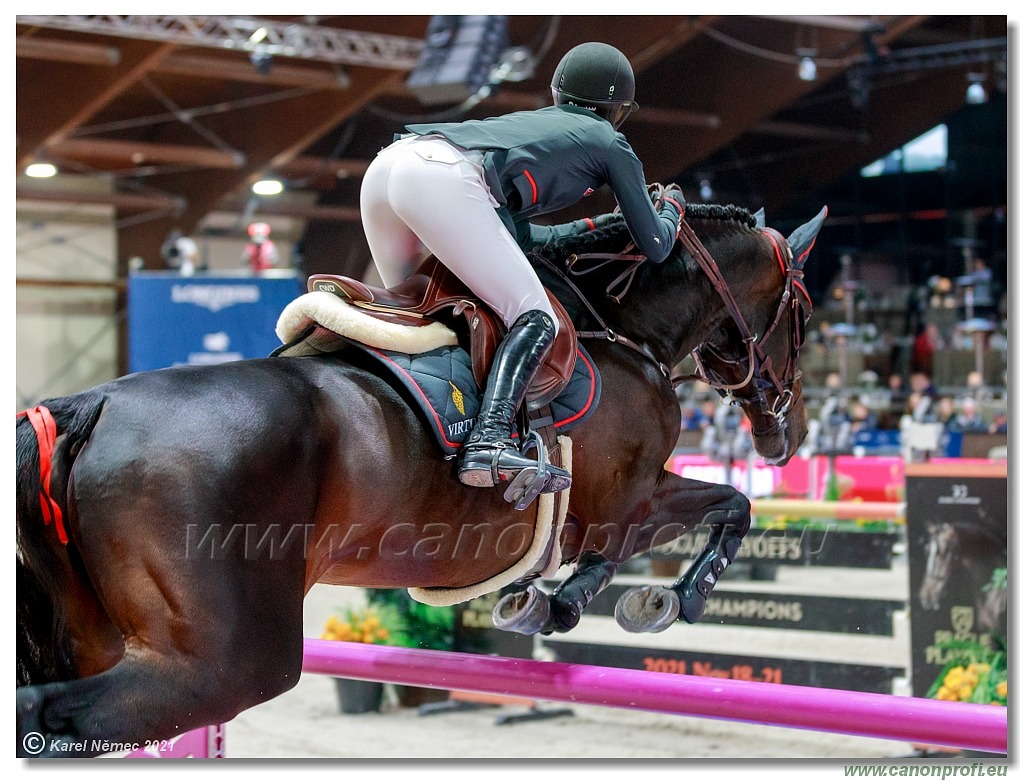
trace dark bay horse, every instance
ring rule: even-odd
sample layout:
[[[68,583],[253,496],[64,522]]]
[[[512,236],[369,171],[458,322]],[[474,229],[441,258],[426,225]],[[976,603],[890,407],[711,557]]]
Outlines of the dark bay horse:
[[[169,738],[196,727],[220,723],[295,686],[302,667],[302,598],[315,583],[382,588],[421,586],[459,587],[484,581],[516,560],[515,547],[485,544],[524,519],[495,489],[464,488],[395,384],[347,351],[329,356],[248,360],[208,367],[180,367],[125,376],[82,393],[41,403],[53,420],[20,416],[17,423],[18,755],[96,755],[93,740],[129,744]],[[736,207],[690,207],[686,219],[722,273],[716,281],[679,242],[664,264],[637,264],[625,296],[606,293],[623,268],[613,263],[585,275],[563,274],[571,259],[595,253],[621,253],[629,238],[621,223],[593,232],[570,244],[542,249],[537,268],[577,324],[603,380],[602,399],[594,414],[572,431],[574,479],[561,552],[578,570],[552,597],[544,625],[523,631],[566,630],[624,560],[706,522],[710,546],[672,590],[636,595],[619,620],[636,630],[657,630],[679,617],[696,622],[710,584],[733,557],[749,524],[749,502],[732,487],[688,480],[663,469],[677,440],[681,411],[667,371],[693,352],[703,375],[745,410],[758,452],[773,463],[786,463],[807,433],[797,359],[809,305],[798,277],[824,213],[785,240]],[[45,738],[40,751],[25,738],[32,732]]]

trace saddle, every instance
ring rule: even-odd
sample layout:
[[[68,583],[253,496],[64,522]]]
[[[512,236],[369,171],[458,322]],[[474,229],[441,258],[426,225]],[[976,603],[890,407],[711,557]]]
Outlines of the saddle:
[[[390,289],[368,285],[348,277],[325,274],[311,275],[306,286],[309,292],[321,291],[333,294],[372,317],[387,323],[418,328],[426,327],[437,321],[444,323],[464,317],[468,328],[468,344],[466,348],[471,357],[473,375],[479,387],[484,389],[496,350],[507,330],[501,318],[473,293],[449,270],[434,257],[430,257],[404,282]],[[565,309],[551,293],[546,292],[559,323],[559,332],[547,357],[527,391],[527,403],[532,407],[544,406],[556,398],[573,377],[577,354],[577,332]]]

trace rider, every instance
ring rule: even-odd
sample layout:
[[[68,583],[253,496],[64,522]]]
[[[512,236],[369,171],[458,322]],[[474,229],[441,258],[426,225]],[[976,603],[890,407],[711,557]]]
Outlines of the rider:
[[[457,473],[464,484],[485,487],[509,480],[536,463],[519,452],[512,439],[515,417],[533,378],[550,349],[559,327],[546,293],[523,250],[595,228],[595,221],[584,219],[557,226],[532,225],[531,217],[571,206],[604,184],[610,185],[635,244],[650,261],[662,262],[671,251],[683,212],[683,198],[678,188],[668,188],[657,211],[651,201],[642,165],[618,127],[634,109],[634,76],[627,58],[614,47],[591,41],[572,48],[557,65],[551,84],[554,106],[496,117],[452,123],[407,125],[407,134],[380,152],[366,171],[361,190],[361,215],[370,250],[385,287],[404,281],[418,261],[420,242],[502,318],[508,330],[494,357],[475,427],[464,442]],[[555,493],[570,486],[569,473],[549,466],[552,475],[542,491]]]

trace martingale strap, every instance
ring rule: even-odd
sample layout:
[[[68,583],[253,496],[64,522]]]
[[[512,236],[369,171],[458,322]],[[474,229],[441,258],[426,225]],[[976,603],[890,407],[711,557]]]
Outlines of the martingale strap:
[[[57,433],[56,422],[47,407],[41,405],[17,413],[15,418],[27,417],[36,434],[40,461],[40,492],[39,499],[45,525],[54,524],[60,543],[67,545],[68,539],[61,509],[50,493],[50,480],[52,468],[52,461]]]

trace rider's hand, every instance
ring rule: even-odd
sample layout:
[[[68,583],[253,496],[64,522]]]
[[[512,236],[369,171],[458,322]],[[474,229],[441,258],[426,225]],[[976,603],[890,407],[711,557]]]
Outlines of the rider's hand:
[[[665,189],[660,183],[652,183],[647,186],[648,194],[656,210],[660,210],[663,205],[662,200]]]
[[[590,222],[592,222],[595,228],[601,228],[610,225],[623,223],[624,219],[620,213],[607,213],[590,218]]]
[[[684,214],[685,210],[686,202],[682,192],[678,186],[673,184],[666,187],[663,193],[662,198],[663,203],[670,203],[676,205],[680,217]]]

